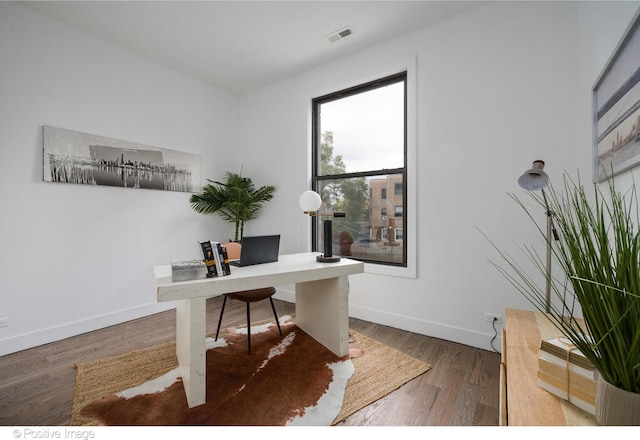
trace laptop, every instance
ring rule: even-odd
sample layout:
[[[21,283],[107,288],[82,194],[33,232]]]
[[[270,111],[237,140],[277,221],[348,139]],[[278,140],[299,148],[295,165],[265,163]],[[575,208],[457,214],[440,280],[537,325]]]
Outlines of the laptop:
[[[229,263],[234,266],[240,267],[278,261],[280,235],[266,235],[262,236],[243,236],[240,259],[236,260],[230,260]]]

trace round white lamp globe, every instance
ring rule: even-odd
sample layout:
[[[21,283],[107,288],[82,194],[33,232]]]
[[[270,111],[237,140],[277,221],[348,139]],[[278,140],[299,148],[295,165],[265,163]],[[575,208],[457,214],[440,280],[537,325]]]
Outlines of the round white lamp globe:
[[[299,205],[302,211],[306,213],[315,212],[319,209],[322,203],[320,195],[317,192],[309,190],[302,193],[299,199]]]

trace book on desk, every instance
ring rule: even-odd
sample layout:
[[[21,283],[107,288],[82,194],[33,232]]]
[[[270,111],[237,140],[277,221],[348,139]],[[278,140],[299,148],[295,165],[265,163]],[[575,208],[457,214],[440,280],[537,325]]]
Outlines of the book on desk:
[[[231,271],[226,247],[219,242],[207,240],[199,242],[207,269],[207,278],[212,278],[222,276],[230,275]]]

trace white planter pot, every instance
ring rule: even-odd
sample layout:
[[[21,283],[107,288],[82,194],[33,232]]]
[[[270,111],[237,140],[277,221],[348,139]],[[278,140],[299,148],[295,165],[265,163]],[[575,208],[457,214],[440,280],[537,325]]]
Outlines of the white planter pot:
[[[619,426],[640,425],[640,393],[633,393],[616,387],[610,384],[599,375],[596,393],[595,413],[597,424],[611,426]]]

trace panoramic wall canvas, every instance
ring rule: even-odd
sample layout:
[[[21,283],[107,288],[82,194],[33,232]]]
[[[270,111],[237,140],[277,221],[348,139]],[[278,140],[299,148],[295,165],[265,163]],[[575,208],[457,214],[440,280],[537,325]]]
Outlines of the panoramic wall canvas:
[[[129,188],[139,188],[186,192],[198,192],[202,189],[200,172],[201,160],[199,155],[148,146],[57,128],[45,126],[43,132],[44,155],[43,160],[43,181],[96,185],[102,185]]]
[[[593,89],[594,131],[594,181],[600,182],[640,164],[640,7],[620,42],[597,81]]]

